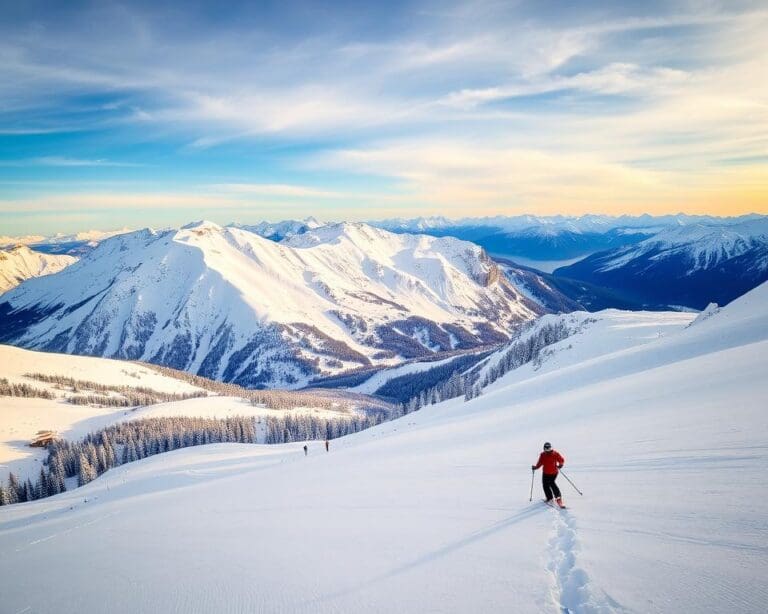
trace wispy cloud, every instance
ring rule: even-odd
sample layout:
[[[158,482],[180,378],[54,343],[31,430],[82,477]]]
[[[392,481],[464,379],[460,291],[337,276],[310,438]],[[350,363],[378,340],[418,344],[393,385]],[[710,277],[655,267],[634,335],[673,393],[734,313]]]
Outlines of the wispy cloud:
[[[249,183],[231,183],[227,184],[212,184],[208,189],[244,195],[250,195],[311,198],[331,199],[345,198],[349,197],[349,194],[337,191],[328,190],[299,185],[279,184]]]
[[[746,203],[746,210],[760,210],[768,198],[768,173],[759,165],[715,169],[704,167],[697,171],[644,168],[635,165],[607,162],[599,156],[587,153],[547,152],[518,148],[498,142],[478,144],[466,141],[412,141],[385,144],[365,150],[350,150],[339,152],[317,163],[335,167],[341,167],[367,174],[385,174],[401,184],[401,199],[427,203],[431,211],[461,215],[468,203],[489,214],[504,214],[534,211],[545,213],[571,213],[621,211],[631,213],[676,211],[739,212]],[[730,193],[739,207],[729,208],[724,202]]]
[[[439,212],[442,206],[505,209],[625,207],[717,207],[768,208],[759,198],[768,147],[768,81],[763,77],[768,49],[768,12],[760,2],[721,3],[675,1],[655,4],[556,3],[556,8],[532,2],[493,2],[373,5],[361,13],[340,6],[308,12],[291,4],[267,13],[250,4],[233,4],[213,22],[198,10],[101,3],[87,8],[51,7],[50,15],[34,11],[0,24],[0,137],[20,145],[0,163],[0,186],[18,166],[39,180],[39,187],[0,191],[1,206],[57,211],[84,207],[94,211],[136,206],[174,211],[189,207],[268,207],[286,201],[310,215],[313,206],[399,208]],[[115,178],[122,169],[146,163],[156,189],[136,184],[75,197],[46,186],[65,166]],[[35,150],[35,143],[66,129],[66,146]]]
[[[97,166],[102,167],[106,166],[117,167],[130,167],[143,166],[143,164],[126,162],[121,162],[104,159],[84,159],[61,156],[45,156],[32,159],[30,163],[51,166],[74,167],[83,166]]]
[[[63,156],[44,156],[40,157],[15,160],[4,160],[0,161],[0,166],[41,166],[64,167],[139,167],[144,165],[139,163],[123,162],[104,159],[90,159],[74,158]]]

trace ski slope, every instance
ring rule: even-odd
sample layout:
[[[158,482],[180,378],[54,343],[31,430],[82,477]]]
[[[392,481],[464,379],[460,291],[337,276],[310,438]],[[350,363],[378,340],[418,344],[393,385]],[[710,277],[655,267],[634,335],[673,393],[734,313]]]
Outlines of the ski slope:
[[[63,400],[64,393],[53,384],[34,380],[24,375],[32,373],[69,377],[78,380],[94,381],[106,385],[136,387],[141,386],[162,392],[179,394],[197,392],[202,390],[176,378],[164,376],[144,365],[124,361],[31,351],[0,344],[0,376],[15,384],[26,384],[52,393],[56,399],[9,397],[0,395],[0,481],[5,482],[10,471],[25,479],[39,474],[40,463],[48,455],[44,449],[28,447],[28,443],[38,430],[54,430],[67,439],[77,439],[91,431],[124,419],[138,416],[136,410],[70,404]]]
[[[619,343],[620,331],[638,332],[628,316],[616,317],[562,342],[537,370],[531,363],[504,376],[473,401],[451,400],[332,443],[330,454],[314,442],[306,459],[297,444],[282,446],[215,445],[176,451],[119,467],[83,488],[37,502],[0,508],[0,590],[3,612],[100,612],[107,606],[111,612],[600,612],[760,612],[768,610],[768,472],[767,418],[763,406],[768,390],[768,288],[765,284],[704,320],[667,328],[663,335],[637,335],[642,343]],[[569,510],[552,510],[539,502],[539,479],[530,504],[531,466],[546,439],[566,457],[566,472],[585,493],[581,498],[559,478]]]
[[[0,344],[0,377],[14,384],[25,384],[53,393],[54,399],[0,396],[0,483],[6,483],[10,471],[23,480],[28,478],[35,479],[47,454],[45,449],[29,447],[28,443],[39,430],[54,430],[62,437],[71,441],[79,439],[91,432],[122,421],[149,418],[185,416],[208,418],[224,418],[235,415],[263,417],[284,415],[284,412],[254,405],[240,397],[228,396],[211,396],[159,403],[143,407],[120,408],[95,405],[76,405],[64,401],[70,393],[52,384],[32,379],[24,374],[41,373],[51,376],[61,376],[115,386],[143,387],[162,392],[177,394],[204,392],[202,389],[176,378],[161,374],[147,365],[117,360],[32,351]],[[315,407],[293,409],[300,413],[308,412],[325,414],[329,417],[337,417],[340,413]]]

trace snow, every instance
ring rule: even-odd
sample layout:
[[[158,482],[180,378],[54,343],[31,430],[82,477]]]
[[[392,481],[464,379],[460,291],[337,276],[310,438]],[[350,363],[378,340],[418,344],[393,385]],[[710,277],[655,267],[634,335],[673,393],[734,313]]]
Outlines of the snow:
[[[380,370],[362,383],[348,389],[351,392],[366,394],[375,394],[375,392],[391,380],[404,375],[427,371],[431,369],[448,363],[455,360],[455,356],[436,361],[429,361],[411,362],[387,369]]]
[[[323,224],[313,217],[310,216],[301,221],[293,220],[287,220],[273,223],[265,221],[254,225],[247,225],[231,224],[230,226],[243,229],[256,234],[265,238],[279,241],[287,237],[302,233],[322,226]]]
[[[203,221],[175,230],[159,232],[144,230],[107,239],[76,264],[55,276],[30,282],[2,296],[10,309],[50,309],[55,317],[46,317],[19,331],[7,331],[20,346],[42,349],[55,342],[68,352],[138,358],[162,363],[162,356],[177,356],[172,365],[196,372],[219,341],[225,340],[215,361],[221,378],[231,356],[261,331],[274,332],[274,325],[313,327],[369,359],[380,350],[375,335],[376,327],[415,316],[443,324],[455,324],[471,331],[488,322],[504,335],[518,323],[538,316],[537,309],[505,279],[477,245],[456,239],[394,234],[362,224],[328,224],[276,243],[247,231]],[[368,324],[365,331],[352,331],[336,316],[337,312]],[[303,359],[314,359],[319,348],[296,348]],[[294,385],[306,384],[308,374],[297,371]],[[240,369],[250,366],[244,355]],[[262,362],[277,358],[261,355]]]
[[[23,244],[6,251],[0,250],[0,294],[12,288],[27,279],[47,275],[58,272],[76,261],[77,258],[66,255],[50,255],[37,252],[30,249]]]
[[[0,376],[12,382],[27,383],[39,388],[54,390],[52,385],[30,379],[23,376],[28,373],[41,373],[97,382],[109,386],[141,386],[168,393],[189,393],[202,390],[179,379],[160,374],[150,366],[126,361],[62,354],[50,352],[37,352],[0,344]]]
[[[175,378],[163,375],[153,370],[150,366],[116,360],[30,351],[0,344],[0,376],[14,383],[27,383],[35,388],[47,390],[55,395],[56,399],[0,397],[0,482],[6,482],[9,471],[23,479],[30,478],[34,480],[47,453],[44,449],[29,447],[28,443],[39,430],[54,430],[65,439],[76,440],[91,432],[122,421],[146,418],[187,416],[207,418],[225,418],[229,416],[247,416],[264,417],[285,415],[285,411],[252,405],[241,397],[223,396],[211,396],[187,399],[131,408],[102,407],[70,404],[64,400],[65,393],[52,384],[25,377],[26,373],[43,373],[47,375],[58,375],[107,385],[150,388],[157,391],[178,394],[201,392],[202,389]],[[322,414],[326,417],[348,415],[345,410],[334,411],[310,407],[291,409],[292,412]]]
[[[598,314],[598,320],[568,341],[538,369],[529,364],[506,375],[473,401],[450,400],[332,443],[330,454],[313,441],[306,459],[299,446],[215,445],[177,451],[116,468],[83,488],[32,503],[0,508],[0,593],[7,612],[100,612],[107,602],[112,613],[152,611],[389,612],[759,612],[768,610],[768,529],[767,416],[762,405],[768,391],[768,283],[691,327],[683,327],[690,314]],[[579,497],[562,477],[558,481],[570,509],[562,512],[528,500],[533,462],[546,439],[565,455],[567,474],[585,494]],[[654,337],[653,317],[664,334]],[[621,340],[622,331],[640,342]]]
[[[49,244],[64,243],[79,241],[85,241],[97,243],[111,237],[121,234],[131,232],[131,229],[124,227],[119,229],[105,231],[92,229],[71,234],[58,233],[41,241]]]
[[[691,323],[690,325],[692,326],[711,317],[719,312],[720,308],[717,303],[709,303],[705,309],[701,311]]]
[[[767,219],[763,215],[753,214],[731,217],[680,214],[656,216],[645,214],[638,216],[622,215],[618,216],[586,214],[579,216],[556,215],[552,216],[520,215],[514,216],[468,217],[453,219],[442,217],[423,217],[408,219],[400,218],[370,222],[374,226],[402,231],[417,232],[439,229],[446,229],[459,226],[496,228],[506,232],[516,232],[525,231],[529,234],[544,236],[556,236],[562,232],[583,233],[591,232],[604,233],[612,230],[655,234],[669,228],[680,228],[690,226],[713,226],[736,225],[754,220]]]
[[[7,483],[8,474],[12,472],[20,479],[30,478],[34,481],[39,474],[42,462],[48,455],[44,449],[29,447],[28,443],[39,430],[55,430],[62,438],[73,441],[80,439],[89,433],[120,422],[147,418],[180,417],[184,416],[221,419],[233,416],[250,416],[261,418],[284,416],[286,412],[253,405],[240,397],[220,396],[203,397],[130,408],[122,408],[73,405],[61,400],[50,400],[34,398],[1,397],[0,414],[0,482]],[[310,413],[329,418],[349,416],[348,412],[306,407],[289,410],[294,414]],[[260,440],[263,441],[264,432],[260,430]]]
[[[178,379],[161,375],[147,366],[123,361],[31,351],[0,344],[0,376],[14,383],[26,383],[38,389],[44,389],[56,395],[56,399],[0,397],[0,481],[5,482],[10,471],[20,476],[34,478],[39,471],[40,463],[47,455],[45,450],[29,447],[28,443],[39,430],[54,430],[67,439],[78,439],[90,431],[124,419],[139,417],[135,410],[75,405],[62,401],[63,393],[53,385],[24,376],[29,373],[43,373],[47,375],[56,375],[113,386],[144,387],[163,392],[179,394],[197,392],[202,390]],[[174,415],[175,403],[165,403],[167,415]],[[162,411],[156,405],[143,411],[153,412]],[[208,399],[189,399],[195,401]]]
[[[768,218],[757,218],[738,223],[704,224],[692,224],[668,229],[633,246],[618,251],[616,255],[602,264],[597,271],[604,272],[621,268],[645,254],[652,254],[652,260],[662,260],[678,254],[686,255],[691,264],[690,273],[700,270],[713,268],[719,263],[742,255],[761,247],[764,252],[768,244]],[[768,258],[758,253],[751,267],[757,269],[768,269]]]

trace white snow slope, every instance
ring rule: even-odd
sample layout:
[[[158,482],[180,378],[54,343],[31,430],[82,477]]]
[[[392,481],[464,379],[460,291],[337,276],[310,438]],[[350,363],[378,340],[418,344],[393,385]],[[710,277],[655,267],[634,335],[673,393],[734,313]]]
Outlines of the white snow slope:
[[[0,483],[5,484],[11,471],[22,480],[30,478],[34,481],[47,454],[46,450],[27,445],[39,430],[53,430],[66,440],[77,440],[91,432],[119,422],[143,418],[185,416],[212,418],[225,418],[229,416],[283,416],[286,412],[251,404],[248,400],[233,396],[210,396],[159,403],[147,406],[124,408],[71,404],[64,399],[72,393],[51,384],[28,377],[24,374],[39,373],[51,376],[61,376],[108,385],[132,388],[143,387],[156,391],[180,395],[206,391],[179,379],[159,373],[149,366],[124,361],[31,351],[0,344],[0,376],[13,384],[25,384],[54,394],[54,399],[0,396]],[[328,418],[349,414],[343,406],[336,410],[313,407],[308,396],[307,407],[295,407],[294,412],[321,414]]]
[[[386,364],[436,351],[502,342],[518,324],[546,311],[516,289],[477,245],[455,239],[393,234],[361,224],[327,225],[277,243],[242,230],[205,222],[168,232],[139,231],[106,240],[73,267],[43,281],[33,280],[1,297],[0,315],[9,314],[4,324],[0,318],[0,340],[29,348],[149,361],[248,386],[301,386],[316,375],[330,375],[363,365]]]
[[[44,500],[0,509],[0,592],[5,612],[327,612],[602,612],[762,612],[768,610],[768,441],[764,401],[768,392],[768,285],[763,285],[707,319],[634,345],[609,341],[637,328],[631,314],[602,313],[602,326],[567,339],[538,371],[531,363],[500,379],[475,400],[445,402],[331,444],[330,454],[313,442],[307,459],[296,444],[280,447],[220,445],[182,450],[120,467],[81,489]],[[531,466],[546,439],[566,456],[566,471],[584,493],[582,498],[559,477],[569,510],[559,512],[540,503],[539,474],[530,504]]]
[[[0,294],[12,288],[27,279],[47,275],[58,272],[76,261],[77,258],[66,255],[52,255],[36,252],[23,245],[7,250],[0,250]]]
[[[146,410],[157,411],[158,405],[139,411],[133,410],[70,404],[61,399],[27,398],[0,396],[0,482],[5,483],[9,472],[14,472],[18,477],[31,478],[38,474],[41,461],[48,455],[44,449],[28,447],[28,443],[38,430],[54,430],[67,439],[77,439],[90,431],[127,418],[144,417]],[[150,388],[162,392],[178,394],[200,392],[199,388],[174,378],[162,375],[145,366],[122,361],[30,351],[0,344],[0,376],[15,384],[26,384],[38,389],[46,390],[60,398],[64,394],[53,385],[25,377],[30,372],[96,382],[106,385]],[[232,400],[232,406],[242,406]],[[159,406],[175,405],[172,403],[164,403]]]

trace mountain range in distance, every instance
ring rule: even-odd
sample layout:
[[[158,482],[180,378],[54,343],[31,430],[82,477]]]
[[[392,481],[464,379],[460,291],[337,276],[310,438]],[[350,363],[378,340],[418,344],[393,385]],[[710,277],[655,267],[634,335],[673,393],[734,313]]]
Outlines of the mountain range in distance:
[[[612,307],[626,309],[702,309],[710,302],[726,304],[768,279],[768,218],[755,214],[732,217],[678,214],[659,216],[609,216],[601,215],[567,216],[503,216],[452,220],[444,217],[428,217],[374,221],[372,225],[398,233],[421,233],[440,237],[451,236],[478,244],[497,260],[515,284],[527,276],[524,285],[560,291],[571,303],[561,305],[562,311],[575,307],[596,310]],[[317,220],[310,218],[303,221],[289,221],[247,227],[254,232],[277,241],[318,226]]]
[[[255,266],[266,279],[258,290],[249,287],[250,281],[237,280],[232,305],[251,304],[276,283],[267,269],[280,259],[255,256],[265,250],[299,255],[295,268],[281,273],[305,289],[286,301],[311,305],[321,293],[328,304],[298,315],[281,304],[261,304],[257,328],[273,342],[290,328],[293,338],[289,361],[300,367],[276,374],[260,376],[264,382],[290,384],[334,375],[355,368],[366,369],[398,358],[408,360],[436,352],[464,351],[501,340],[499,326],[528,319],[542,313],[614,307],[625,309],[701,309],[711,302],[725,304],[768,279],[768,217],[755,215],[727,218],[704,216],[586,216],[466,218],[454,221],[442,217],[388,220],[366,224],[325,224],[313,218],[223,227],[207,223],[174,231],[143,231],[121,235],[132,255],[95,273],[93,261],[103,258],[112,233],[61,235],[32,244],[35,251],[71,251],[82,256],[83,264],[66,277],[69,293],[56,288],[56,282],[44,283],[33,297],[30,290],[0,297],[0,309],[16,314],[0,327],[0,339],[61,350],[66,330],[79,341],[69,340],[69,351],[155,359],[175,367],[211,370],[200,354],[248,342],[219,337],[233,324],[231,315],[220,332],[192,333],[193,325],[148,355],[145,342],[133,338],[158,325],[142,319],[143,313],[160,313],[156,308],[144,309],[148,296],[129,284],[142,299],[125,319],[127,330],[110,330],[110,340],[90,343],[85,332],[106,327],[96,324],[97,313],[106,321],[111,318],[104,306],[117,299],[82,281],[83,274],[122,287],[127,270],[137,266],[150,279],[160,280],[169,272],[158,269],[157,241],[162,237],[176,254],[180,240],[167,237],[211,231],[225,237],[223,251],[198,241],[203,263],[178,262],[177,280],[188,277],[187,265],[227,271],[229,258],[238,272]],[[402,288],[369,289],[370,284],[379,284],[377,267],[414,277],[425,289],[419,306],[401,301]],[[490,292],[477,308],[477,296],[444,295],[447,288],[480,286],[500,271],[505,279],[500,293]],[[52,271],[44,266],[19,276],[7,256],[0,264],[0,275],[16,281],[5,286],[6,290],[21,279]],[[454,262],[431,272],[408,268],[425,265],[419,246],[426,242],[442,254],[426,256],[430,262]],[[472,254],[473,270],[456,266],[456,253],[446,254],[443,248],[461,244]],[[322,274],[305,271],[304,255],[328,251]],[[20,337],[25,325],[50,313],[60,313],[46,335],[39,326]],[[496,315],[497,301],[511,300],[509,322]],[[166,298],[177,307],[190,299],[179,289]],[[59,304],[84,316],[80,322],[68,312],[66,317],[53,308]],[[443,308],[458,309],[453,320],[430,310]],[[382,299],[391,302],[389,314],[381,321]],[[330,351],[332,339],[353,351]],[[167,332],[177,316],[161,321]],[[153,252],[154,270],[143,256]],[[234,382],[246,376],[229,371]],[[63,255],[62,267],[76,260]],[[343,243],[355,246],[351,251],[335,246]],[[338,312],[330,326],[326,313]],[[456,284],[456,275],[464,275],[464,284]],[[90,295],[101,297],[95,306]],[[410,258],[398,257],[411,249]],[[146,246],[137,236],[148,237]],[[83,313],[88,304],[94,313]]]
[[[25,245],[19,245],[9,249],[0,249],[0,294],[14,287],[28,279],[55,273],[75,262],[77,258],[70,255],[53,255],[39,252],[31,249]]]
[[[560,216],[548,217],[526,216],[449,220],[445,218],[422,218],[384,221],[380,224],[395,231],[419,231],[440,236],[455,236],[473,241],[482,246],[500,262],[538,273],[544,281],[587,309],[596,310],[612,307],[626,309],[702,309],[711,302],[726,304],[768,279],[768,218],[755,214],[736,217],[693,216],[680,214],[663,216],[610,216],[588,215],[577,217]]]
[[[250,387],[302,387],[314,379],[371,366],[385,366],[438,353],[470,351],[506,341],[520,325],[545,313],[576,306],[555,289],[514,284],[479,246],[456,238],[392,233],[361,223],[328,224],[274,242],[247,230],[200,221],[177,230],[131,232],[109,238],[57,275],[32,279],[0,296],[0,342],[57,352],[143,360]]]

